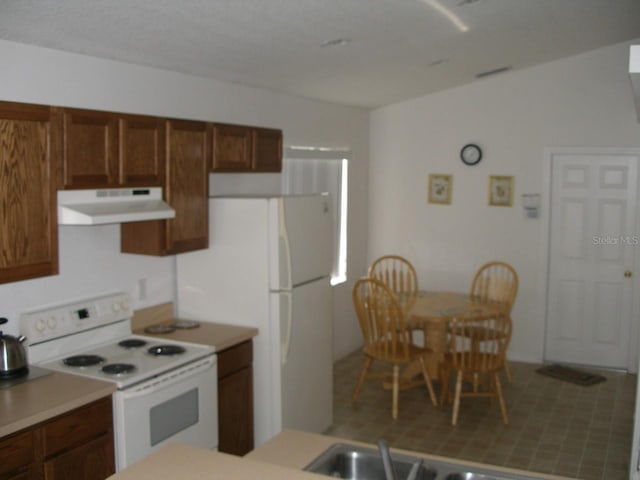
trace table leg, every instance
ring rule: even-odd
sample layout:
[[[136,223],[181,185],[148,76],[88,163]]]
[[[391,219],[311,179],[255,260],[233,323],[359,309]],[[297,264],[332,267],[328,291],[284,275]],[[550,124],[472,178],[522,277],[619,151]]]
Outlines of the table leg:
[[[425,345],[430,351],[425,354],[423,358],[428,372],[431,379],[439,380],[438,375],[439,366],[443,360],[446,351],[447,323],[441,320],[436,320],[431,322],[425,322],[423,331],[425,340]],[[404,383],[409,382],[417,376],[421,374],[421,368],[419,362],[412,362],[402,371],[401,379]]]

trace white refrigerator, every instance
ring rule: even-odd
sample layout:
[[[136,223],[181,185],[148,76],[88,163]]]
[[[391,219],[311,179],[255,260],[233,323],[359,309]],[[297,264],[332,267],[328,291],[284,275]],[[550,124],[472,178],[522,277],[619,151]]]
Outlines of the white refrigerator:
[[[330,198],[326,194],[264,197],[214,197],[209,200],[210,248],[177,256],[177,311],[180,318],[256,327],[259,333],[254,339],[254,431],[256,447],[286,428],[320,433],[331,425],[333,413],[333,360],[332,345],[333,303],[330,279],[333,263],[334,241]]]

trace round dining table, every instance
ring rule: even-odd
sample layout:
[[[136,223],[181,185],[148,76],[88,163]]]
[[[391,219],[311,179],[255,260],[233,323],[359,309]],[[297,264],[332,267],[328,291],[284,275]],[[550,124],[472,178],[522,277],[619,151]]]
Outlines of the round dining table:
[[[449,321],[456,317],[469,311],[484,312],[489,316],[494,315],[499,312],[504,312],[506,307],[504,303],[483,301],[466,293],[446,291],[419,291],[412,306],[408,306],[407,317],[407,328],[414,330],[420,330],[424,331],[425,345],[429,351],[424,358],[430,378],[438,380],[438,368],[447,350],[447,333]],[[413,378],[421,373],[419,363],[410,364],[402,373],[402,379],[406,386],[414,386]]]

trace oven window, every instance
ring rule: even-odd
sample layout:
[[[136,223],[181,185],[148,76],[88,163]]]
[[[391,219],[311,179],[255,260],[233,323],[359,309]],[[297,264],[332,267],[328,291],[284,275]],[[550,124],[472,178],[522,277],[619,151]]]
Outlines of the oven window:
[[[153,446],[198,422],[199,409],[198,400],[198,389],[195,388],[150,409],[150,427],[151,445]]]

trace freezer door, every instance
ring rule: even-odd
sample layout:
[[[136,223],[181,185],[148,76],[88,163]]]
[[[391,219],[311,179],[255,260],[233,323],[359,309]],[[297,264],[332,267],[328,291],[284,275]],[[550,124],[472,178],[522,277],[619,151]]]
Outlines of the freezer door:
[[[274,230],[271,236],[272,248],[271,257],[277,268],[271,268],[271,290],[285,290],[309,281],[331,274],[334,262],[334,251],[333,218],[330,197],[326,195],[313,195],[311,196],[294,196],[275,198],[270,205],[271,225]]]
[[[281,339],[284,343],[289,337],[288,347],[286,350],[281,371],[282,393],[282,428],[294,429],[312,432],[323,432],[332,424],[333,414],[333,369],[332,328],[333,320],[332,291],[328,277],[321,279],[293,289],[291,302],[292,310],[292,319],[288,333],[289,323],[285,318],[281,323]]]

